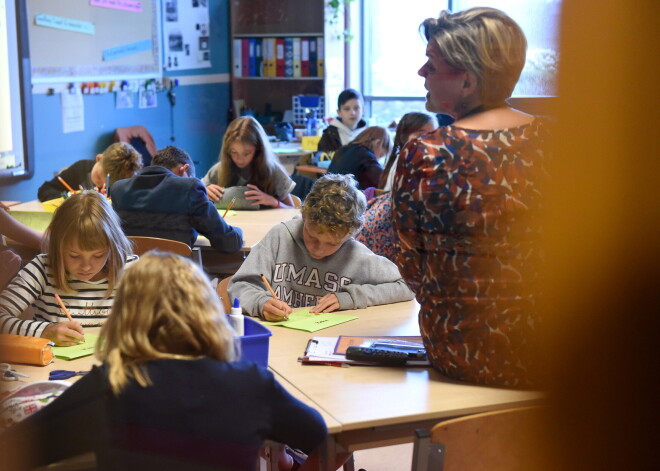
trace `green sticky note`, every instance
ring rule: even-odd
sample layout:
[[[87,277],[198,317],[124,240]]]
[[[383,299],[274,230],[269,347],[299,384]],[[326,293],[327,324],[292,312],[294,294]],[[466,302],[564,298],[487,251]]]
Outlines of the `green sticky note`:
[[[18,221],[35,230],[40,232],[44,232],[52,220],[53,214],[52,212],[23,211],[13,211],[11,210],[7,212]]]
[[[98,339],[98,335],[85,333],[85,339],[83,343],[73,346],[55,346],[51,348],[55,357],[66,360],[70,360],[86,356],[93,354],[96,343]]]
[[[291,313],[288,320],[275,322],[264,321],[263,323],[266,324],[285,327],[308,332],[314,332],[336,325],[350,321],[358,318],[358,316],[345,315],[334,313],[312,313],[307,309],[302,309]]]

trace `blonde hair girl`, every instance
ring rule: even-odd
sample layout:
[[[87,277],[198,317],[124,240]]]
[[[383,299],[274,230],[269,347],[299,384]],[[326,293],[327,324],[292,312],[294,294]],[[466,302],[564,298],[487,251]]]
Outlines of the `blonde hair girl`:
[[[96,155],[95,159],[88,159],[80,160],[60,171],[56,177],[49,181],[44,182],[38,190],[38,197],[41,202],[61,197],[62,192],[68,191],[62,180],[70,187],[76,191],[81,187],[85,189],[91,189],[95,187],[99,190],[108,185],[108,174],[110,187],[117,180],[134,176],[142,167],[142,156],[132,145],[120,141],[109,146],[103,152]]]
[[[123,234],[119,220],[106,198],[92,190],[70,196],[57,210],[46,232],[44,247],[48,253],[39,255],[22,269],[2,293],[3,301],[0,305],[0,329],[6,333],[49,338],[58,345],[74,345],[83,339],[83,326],[100,326],[109,315],[116,285],[126,262],[133,260],[131,244]],[[21,321],[18,316],[30,306],[34,306],[34,319]],[[61,308],[57,296],[62,300],[73,320],[68,320],[65,311]]]
[[[246,186],[250,189],[245,192],[246,199],[252,201],[254,205],[260,205],[278,208],[283,206],[294,207],[290,194],[295,185],[277,159],[270,146],[268,138],[262,126],[253,117],[248,116],[238,118],[231,122],[224,136],[220,155],[219,162],[212,167],[202,179],[207,188],[207,194],[212,201],[219,201],[224,193],[224,187]]]
[[[264,439],[276,440],[308,453],[325,440],[327,430],[322,416],[287,393],[267,368],[248,361],[235,361],[234,340],[218,296],[201,269],[191,261],[171,253],[149,252],[128,267],[118,287],[111,315],[101,331],[96,353],[103,365],[94,367],[52,403],[19,423],[0,436],[0,453],[15,449],[22,443],[41,443],[22,458],[25,462],[14,469],[30,469],[91,451],[96,452],[99,469],[203,469],[244,470],[253,469]],[[86,432],[74,440],[69,439],[82,422]]]
[[[226,322],[223,308],[216,293],[205,274],[193,263],[174,254],[151,251],[127,268],[116,294],[111,316],[101,331],[101,341],[97,347],[97,357],[108,364],[108,378],[114,393],[119,394],[132,377],[142,388],[152,384],[144,366],[147,361],[158,359],[192,359],[207,357],[222,361],[232,361],[235,356],[234,342],[231,330]]]

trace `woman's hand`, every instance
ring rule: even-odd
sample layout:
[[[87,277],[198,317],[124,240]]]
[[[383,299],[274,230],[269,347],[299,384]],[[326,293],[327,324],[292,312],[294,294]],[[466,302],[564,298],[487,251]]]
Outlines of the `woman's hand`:
[[[246,200],[253,201],[252,205],[262,205],[274,207],[279,207],[279,200],[276,198],[268,194],[261,191],[257,186],[250,184],[246,185],[250,190],[245,191]]]
[[[288,319],[288,315],[292,312],[292,308],[286,303],[275,298],[271,297],[264,305],[262,315],[266,321],[276,322]]]
[[[224,192],[224,188],[221,187],[215,184],[208,184],[210,185],[206,186],[206,190],[208,197],[211,201],[216,202],[222,199]]]
[[[71,346],[76,345],[84,341],[84,334],[82,326],[78,321],[66,321],[62,322],[49,324],[44,330],[41,335],[41,337],[46,338],[54,342],[56,346]]]
[[[338,297],[334,294],[328,294],[319,300],[316,306],[312,307],[309,311],[313,313],[332,312],[340,308]]]

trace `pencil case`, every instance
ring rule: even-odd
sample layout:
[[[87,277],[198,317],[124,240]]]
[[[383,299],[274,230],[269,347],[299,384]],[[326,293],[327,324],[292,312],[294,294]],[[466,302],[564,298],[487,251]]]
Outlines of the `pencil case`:
[[[10,363],[19,363],[42,366],[47,365],[53,361],[54,356],[51,348],[53,344],[50,340],[38,337],[30,337],[11,334],[0,334],[0,361]]]

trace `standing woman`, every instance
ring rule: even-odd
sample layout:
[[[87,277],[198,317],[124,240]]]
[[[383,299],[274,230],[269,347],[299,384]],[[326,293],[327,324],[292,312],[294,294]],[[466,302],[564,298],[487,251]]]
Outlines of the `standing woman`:
[[[249,188],[245,193],[246,198],[254,205],[277,208],[287,207],[293,208],[294,204],[290,194],[296,184],[288,175],[272,150],[267,136],[261,124],[252,117],[246,116],[235,119],[231,122],[224,136],[219,162],[210,168],[201,181],[206,185],[208,198],[215,203],[223,197],[225,187],[245,186]]]
[[[525,63],[527,43],[521,28],[503,12],[490,8],[474,8],[453,14],[444,10],[437,19],[426,19],[421,26],[428,41],[426,52],[428,60],[417,73],[425,79],[427,111],[452,115],[455,122],[409,142],[401,154],[393,185],[393,224],[399,252],[397,260],[402,274],[416,293],[420,306],[420,328],[432,365],[448,377],[486,385],[512,387],[534,387],[536,383],[531,375],[534,337],[538,324],[536,300],[541,258],[539,239],[542,230],[538,217],[542,202],[542,185],[546,178],[544,145],[548,137],[543,121],[512,108],[504,101],[511,95]]]

